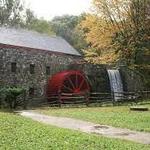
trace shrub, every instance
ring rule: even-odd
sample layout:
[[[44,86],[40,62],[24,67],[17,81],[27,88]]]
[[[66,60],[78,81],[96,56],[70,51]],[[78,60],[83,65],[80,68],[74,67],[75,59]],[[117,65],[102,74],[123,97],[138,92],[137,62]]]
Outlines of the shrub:
[[[0,88],[0,106],[3,107],[13,109],[17,108],[17,107],[22,105],[23,107],[23,102],[24,100],[22,96],[22,98],[18,98],[25,93],[25,89],[24,88],[16,87],[2,87],[4,88]]]

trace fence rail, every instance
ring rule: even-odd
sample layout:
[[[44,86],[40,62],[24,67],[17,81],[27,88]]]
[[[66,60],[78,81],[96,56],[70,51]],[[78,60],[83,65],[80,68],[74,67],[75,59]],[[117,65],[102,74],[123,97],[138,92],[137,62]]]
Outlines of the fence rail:
[[[40,106],[56,106],[60,107],[63,105],[78,105],[82,104],[88,106],[94,104],[104,104],[102,103],[108,104],[110,103],[116,105],[114,104],[129,102],[133,102],[138,103],[136,102],[142,101],[148,99],[150,100],[150,91],[140,91],[138,92],[134,92],[110,93],[102,93],[96,92],[83,94],[67,93],[62,93],[55,95],[51,95],[50,97],[38,98],[32,97],[29,101],[31,102],[35,102],[35,105]],[[117,99],[114,98],[114,95],[117,94]]]

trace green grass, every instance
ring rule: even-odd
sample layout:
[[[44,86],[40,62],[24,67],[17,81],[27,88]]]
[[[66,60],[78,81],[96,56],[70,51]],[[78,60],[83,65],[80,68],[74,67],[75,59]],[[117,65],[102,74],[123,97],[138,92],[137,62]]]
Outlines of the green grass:
[[[39,112],[49,115],[58,116],[62,116],[75,118],[84,120],[92,122],[106,125],[110,125],[116,127],[126,128],[134,130],[141,131],[150,132],[150,111],[144,112],[140,112],[130,111],[129,106],[118,106],[114,107],[109,107],[83,108],[61,108],[63,109],[52,108],[38,109]],[[147,106],[150,110],[150,105],[148,105]]]
[[[121,140],[102,137],[100,136],[83,133],[66,129],[57,128],[52,126],[45,125],[37,122],[35,122],[29,119],[24,118],[20,116],[8,113],[4,113],[0,112],[0,150],[149,150],[150,146]]]

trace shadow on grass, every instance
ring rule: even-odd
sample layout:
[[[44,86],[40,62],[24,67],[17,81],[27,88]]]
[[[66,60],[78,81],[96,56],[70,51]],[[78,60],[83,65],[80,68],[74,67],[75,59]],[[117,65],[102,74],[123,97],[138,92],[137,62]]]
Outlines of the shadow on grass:
[[[11,109],[0,108],[0,112],[7,113],[13,113],[15,111]]]

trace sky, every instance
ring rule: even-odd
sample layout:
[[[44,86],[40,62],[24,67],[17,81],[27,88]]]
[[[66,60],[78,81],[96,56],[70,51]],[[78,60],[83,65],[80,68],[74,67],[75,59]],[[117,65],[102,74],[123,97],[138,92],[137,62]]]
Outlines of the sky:
[[[90,9],[92,0],[24,0],[26,7],[27,7],[34,11],[38,18],[42,17],[47,20],[49,20],[53,18],[55,16],[61,16],[66,14],[73,15],[79,15],[84,12],[88,12]]]

